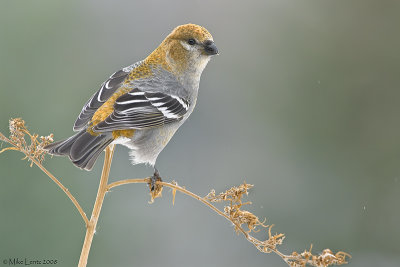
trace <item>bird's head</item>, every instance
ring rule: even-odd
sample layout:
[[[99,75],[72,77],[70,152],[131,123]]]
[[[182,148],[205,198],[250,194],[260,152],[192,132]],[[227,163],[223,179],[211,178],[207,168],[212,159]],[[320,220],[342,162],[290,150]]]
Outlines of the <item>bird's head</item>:
[[[172,70],[177,73],[191,73],[200,75],[203,70],[212,56],[218,54],[218,50],[209,31],[201,26],[193,24],[186,24],[177,27],[167,36],[160,46],[165,53],[165,61]]]

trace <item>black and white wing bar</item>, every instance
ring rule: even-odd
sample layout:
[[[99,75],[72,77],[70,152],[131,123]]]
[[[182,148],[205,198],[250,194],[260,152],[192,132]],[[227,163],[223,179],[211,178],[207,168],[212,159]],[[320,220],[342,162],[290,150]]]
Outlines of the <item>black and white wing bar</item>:
[[[97,132],[101,132],[126,129],[142,129],[155,127],[159,127],[165,124],[180,120],[189,109],[189,102],[179,97],[158,92],[144,92],[136,88],[117,99],[114,105],[114,112],[102,122],[93,127],[93,131]]]
[[[138,66],[142,62],[138,62],[130,66],[122,69],[118,71],[111,75],[109,79],[108,79],[102,84],[100,88],[87,102],[82,109],[82,110],[75,122],[73,129],[74,131],[78,131],[84,128],[88,123],[91,119],[98,108],[106,102],[121,85],[128,75],[132,69]]]

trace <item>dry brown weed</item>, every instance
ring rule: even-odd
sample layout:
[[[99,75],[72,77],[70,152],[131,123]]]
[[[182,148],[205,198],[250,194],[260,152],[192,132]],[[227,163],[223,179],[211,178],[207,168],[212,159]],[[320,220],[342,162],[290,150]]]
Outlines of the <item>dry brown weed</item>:
[[[47,152],[43,148],[47,145],[53,142],[53,134],[46,136],[39,136],[36,134],[30,134],[25,125],[25,122],[21,118],[11,119],[9,124],[10,134],[8,138],[0,132],[0,141],[8,142],[11,146],[1,150],[0,153],[10,150],[14,150],[19,151],[25,154],[24,158],[31,162],[30,166],[35,164],[43,171],[66,193],[82,216],[87,228],[87,232],[84,245],[82,251],[79,266],[86,266],[87,259],[95,229],[94,230],[100,212],[105,193],[114,187],[131,183],[148,183],[150,188],[151,202],[161,196],[163,185],[172,188],[173,204],[175,200],[175,195],[177,190],[200,201],[231,222],[234,226],[236,233],[241,234],[259,250],[264,253],[274,253],[281,257],[288,265],[294,267],[310,265],[311,266],[321,267],[346,264],[350,255],[341,251],[334,253],[329,249],[325,249],[318,255],[312,253],[312,246],[307,250],[301,253],[293,252],[288,255],[281,252],[277,247],[282,244],[286,236],[282,233],[272,233],[272,229],[273,225],[265,225],[266,220],[260,221],[258,217],[251,212],[242,208],[251,204],[251,202],[243,202],[243,197],[247,196],[253,185],[245,183],[232,187],[224,192],[217,194],[212,189],[205,197],[201,197],[183,187],[179,186],[176,182],[169,183],[158,181],[154,184],[150,183],[150,178],[120,180],[111,184],[107,184],[109,170],[111,163],[113,152],[113,147],[106,150],[106,158],[101,180],[98,194],[90,222],[85,213],[77,201],[69,191],[42,165]],[[261,230],[265,230],[268,238],[263,241],[255,238],[252,234]],[[225,205],[222,210],[218,209],[213,203],[224,203]],[[29,138],[29,145],[25,139],[27,135]]]
[[[34,162],[31,160],[33,159],[37,160],[40,164],[44,161],[47,151],[42,149],[47,145],[53,142],[53,134],[46,136],[40,136],[40,138],[38,134],[30,134],[25,125],[25,121],[20,118],[16,118],[9,121],[9,126],[10,134],[9,138],[5,137],[1,132],[0,135],[0,140],[8,143],[12,145],[12,146],[5,148],[0,151],[0,154],[8,150],[15,150],[20,151],[25,154],[24,160],[26,159],[31,162],[30,166],[32,167]],[[26,134],[29,138],[29,145],[25,138]]]

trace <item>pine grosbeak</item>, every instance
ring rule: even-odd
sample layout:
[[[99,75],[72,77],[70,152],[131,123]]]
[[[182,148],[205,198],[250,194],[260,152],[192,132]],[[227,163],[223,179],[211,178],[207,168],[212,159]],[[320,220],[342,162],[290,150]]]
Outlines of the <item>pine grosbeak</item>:
[[[51,155],[67,155],[77,167],[87,170],[91,170],[97,158],[106,147],[112,143],[124,145],[131,149],[130,153],[133,164],[146,163],[154,166],[158,156],[177,130],[185,121],[193,111],[196,102],[201,74],[212,56],[219,53],[210,33],[203,27],[192,24],[187,24],[176,27],[155,50],[145,59],[122,69],[116,72],[102,84],[101,88],[87,101],[75,122],[73,130],[78,133],[65,140],[56,142],[45,147]]]

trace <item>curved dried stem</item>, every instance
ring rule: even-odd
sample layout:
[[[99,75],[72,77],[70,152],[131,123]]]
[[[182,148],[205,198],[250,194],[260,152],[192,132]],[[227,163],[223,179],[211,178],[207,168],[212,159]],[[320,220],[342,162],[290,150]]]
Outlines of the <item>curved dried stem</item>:
[[[174,190],[179,191],[187,195],[191,196],[191,197],[200,201],[216,212],[223,217],[224,217],[229,220],[230,220],[228,216],[221,211],[209,202],[203,198],[182,187],[181,187],[176,184],[169,183],[165,182],[161,182],[157,181],[156,184],[157,184],[171,188]],[[130,179],[120,180],[112,183],[108,185],[107,189],[109,190],[115,187],[128,184],[137,183],[144,183],[148,184],[150,182],[150,178],[146,178],[142,179]],[[243,232],[244,235],[248,234],[245,232]]]
[[[170,183],[158,181],[156,184],[173,189],[172,193],[174,199],[176,190],[201,202],[229,221],[234,225],[236,231],[240,233],[261,252],[266,253],[274,253],[281,257],[289,266],[304,266],[308,265],[322,267],[333,265],[341,265],[347,263],[347,258],[352,257],[344,252],[340,252],[333,254],[329,249],[325,249],[320,255],[313,255],[310,250],[300,253],[294,252],[290,255],[286,255],[277,249],[277,245],[281,245],[285,237],[284,234],[271,234],[272,225],[264,225],[264,223],[259,221],[255,215],[247,211],[242,211],[240,208],[250,202],[242,203],[241,199],[244,194],[248,194],[248,189],[253,186],[245,183],[238,187],[233,187],[225,192],[216,195],[213,189],[207,196],[202,197],[180,186],[175,182]],[[134,183],[150,183],[150,178],[142,179],[129,179],[121,180],[112,183],[107,186],[107,190],[119,186]],[[264,241],[259,240],[250,234],[252,232],[257,232],[256,227],[260,226],[268,229],[268,239]],[[220,202],[227,201],[231,204],[225,207],[224,212],[219,209],[210,202]],[[152,201],[161,195],[158,194],[155,195],[151,193]],[[248,232],[243,228],[241,224],[247,224]]]
[[[30,134],[25,126],[25,122],[21,118],[11,119],[9,123],[10,133],[10,138],[5,137],[1,132],[0,135],[0,140],[8,143],[12,146],[2,149],[0,152],[1,153],[8,150],[14,150],[22,152],[26,157],[22,159],[28,159],[31,163],[31,167],[33,163],[40,168],[54,183],[56,183],[59,188],[61,188],[68,197],[72,202],[80,214],[85,223],[86,227],[88,225],[89,221],[84,211],[76,199],[68,189],[51,173],[42,165],[43,160],[46,153],[43,147],[48,144],[52,142],[53,135],[51,134],[45,137],[41,136],[39,142],[37,134]],[[28,145],[25,140],[25,133],[29,136],[30,140],[30,144]]]
[[[146,177],[148,178],[135,179],[131,179],[121,180],[111,183],[107,185],[107,190],[109,190],[115,187],[120,186],[125,184],[140,183],[149,183],[150,179],[150,177]]]
[[[305,266],[307,265],[321,267],[346,264],[351,255],[340,251],[335,254],[330,250],[326,249],[318,255],[314,255],[311,251],[312,247],[302,253],[294,252],[289,255],[284,254],[277,249],[277,246],[282,244],[285,237],[284,234],[272,234],[271,229],[274,225],[265,225],[265,219],[262,223],[255,215],[248,211],[242,209],[243,206],[251,204],[251,202],[242,202],[242,197],[248,194],[248,190],[254,186],[244,183],[239,186],[231,188],[217,195],[213,189],[205,197],[201,197],[174,182],[170,183],[159,181],[157,180],[153,189],[150,178],[121,180],[108,184],[108,181],[114,149],[114,144],[106,148],[103,169],[96,199],[90,221],[76,199],[63,184],[42,165],[46,151],[42,148],[47,144],[52,142],[52,135],[38,138],[38,135],[29,133],[25,126],[25,122],[21,119],[14,119],[10,121],[10,130],[11,134],[9,139],[0,133],[0,141],[4,141],[12,145],[1,150],[0,153],[9,150],[15,150],[23,152],[26,160],[31,161],[31,167],[34,163],[44,172],[60,187],[73,203],[81,215],[86,225],[87,229],[82,249],[78,267],[86,267],[89,253],[98,220],[106,192],[115,187],[127,184],[136,183],[146,183],[150,186],[151,203],[160,196],[164,186],[172,189],[173,203],[175,199],[175,195],[177,191],[187,195],[201,202],[232,223],[236,232],[240,233],[260,251],[264,253],[274,253],[281,257],[289,266]],[[250,234],[257,232],[261,229],[266,229],[268,238],[262,241]],[[213,203],[221,202],[228,203],[222,210],[218,209]],[[25,140],[25,135],[29,136],[30,140],[30,145]],[[248,230],[243,227],[244,224]]]
[[[80,205],[76,199],[71,193],[68,188],[67,188],[52,174],[41,164],[34,159],[31,159],[34,164],[36,165],[47,175],[59,186],[70,199],[80,214],[85,223],[86,227],[88,225],[89,221],[85,213]]]

